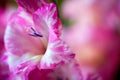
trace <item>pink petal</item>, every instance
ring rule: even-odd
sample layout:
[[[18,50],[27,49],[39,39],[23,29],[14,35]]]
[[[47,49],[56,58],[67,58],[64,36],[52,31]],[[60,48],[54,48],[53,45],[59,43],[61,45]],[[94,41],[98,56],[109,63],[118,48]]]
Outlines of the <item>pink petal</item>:
[[[10,54],[12,53],[8,53],[6,54],[10,57],[7,58],[7,63],[8,63],[11,74],[10,76],[10,80],[17,80],[19,78],[21,80],[27,80],[27,77],[30,72],[31,71],[37,67],[37,65],[41,58],[41,55],[38,55],[34,56],[29,53],[28,54],[24,54],[24,55],[20,57]]]
[[[82,77],[80,70],[80,68],[78,64],[75,63],[77,62],[73,60],[67,63],[63,64],[61,64],[57,65],[55,69],[54,68],[55,72],[55,75],[59,77],[60,79],[65,80],[83,80]]]
[[[73,52],[72,54],[72,52],[65,42],[60,39],[57,39],[57,40],[53,42],[49,42],[48,45],[47,49],[44,56],[42,58],[40,63],[40,67],[43,68],[52,68],[59,64],[62,64],[67,63],[73,59],[75,55]]]
[[[49,38],[50,41],[54,41],[56,39],[61,35],[62,25],[58,17],[57,10],[56,9],[56,5],[53,3],[46,5],[38,9],[33,16],[33,19],[36,26],[40,28],[40,31],[43,35],[44,36],[47,38],[49,37],[47,36],[45,35],[49,35],[48,34],[50,35],[48,36],[53,38]]]
[[[37,9],[43,5],[47,4],[49,1],[47,0],[16,0],[16,1],[19,5],[19,6],[23,7],[26,11],[32,13],[37,10]]]
[[[72,52],[62,39],[60,39],[61,32],[62,28],[61,23],[59,19],[57,14],[56,5],[53,3],[46,5],[38,9],[35,13],[33,17],[34,23],[35,21],[36,26],[40,27],[40,30],[42,31],[40,31],[43,35],[43,37],[45,33],[50,34],[47,36],[45,36],[46,38],[49,37],[48,40],[48,46],[44,56],[43,57],[40,63],[41,63],[41,68],[43,68],[50,67],[48,68],[55,66],[55,65],[60,63],[63,62],[69,61],[70,58],[70,61],[73,57],[74,59],[74,54]]]
[[[27,77],[23,77],[23,75],[27,75],[29,72],[30,71],[37,65],[38,61],[40,61],[40,56],[41,56],[40,54],[43,54],[45,50],[45,46],[41,40],[41,37],[36,37],[30,36],[28,32],[27,33],[26,28],[30,26],[34,26],[32,20],[31,15],[28,14],[23,11],[21,7],[19,7],[18,12],[12,16],[6,30],[5,35],[5,45],[7,52],[6,51],[7,60],[6,60],[9,66],[11,73],[12,71],[10,78],[10,80],[17,80],[15,79],[21,78],[19,79],[23,80]],[[39,56],[36,55],[38,55],[39,53]],[[13,78],[14,76],[14,79]]]
[[[26,27],[28,26],[32,26],[30,25],[34,26],[32,22],[32,20],[29,14],[28,14],[21,10],[21,8],[17,10],[19,11],[11,18],[6,30],[5,35],[5,44],[7,51],[12,53],[12,54],[20,56],[26,53],[30,53],[28,52],[35,54],[40,54],[44,53],[45,49],[45,47],[42,42],[41,39],[42,38],[38,38],[30,36],[28,32],[26,31]]]
[[[28,78],[31,80],[35,80],[33,79],[40,80],[38,79],[43,80],[82,80],[82,77],[80,72],[79,65],[76,64],[75,61],[71,61],[71,62],[64,64],[59,64],[55,67],[51,69],[40,69],[36,68],[32,71],[30,72]]]
[[[37,68],[36,68],[30,72],[28,76],[28,80],[57,80],[55,78],[50,75],[54,73],[54,70],[52,69],[41,69],[41,70]]]
[[[8,80],[9,74],[9,69],[7,64],[1,60],[0,61],[1,61],[0,66],[0,80]]]

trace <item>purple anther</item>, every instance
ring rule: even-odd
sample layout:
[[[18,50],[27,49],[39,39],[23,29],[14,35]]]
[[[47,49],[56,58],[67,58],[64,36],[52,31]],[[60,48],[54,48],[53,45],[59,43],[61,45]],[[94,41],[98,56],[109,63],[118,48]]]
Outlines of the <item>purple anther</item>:
[[[30,36],[39,37],[43,37],[43,35],[35,30],[33,27],[30,27],[31,31],[32,29],[31,33],[29,33]]]

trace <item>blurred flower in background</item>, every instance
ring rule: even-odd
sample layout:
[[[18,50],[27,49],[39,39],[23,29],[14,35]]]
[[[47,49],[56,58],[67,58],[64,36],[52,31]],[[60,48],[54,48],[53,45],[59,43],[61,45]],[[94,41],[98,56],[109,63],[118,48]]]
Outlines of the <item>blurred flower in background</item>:
[[[10,2],[6,0],[1,0],[0,3],[0,25],[1,23],[0,28],[0,42],[1,46],[0,44],[0,51],[2,56],[2,52],[4,47],[3,36],[4,38],[4,33],[8,20],[13,13],[14,13],[15,9],[15,8],[7,4],[7,2]]]
[[[66,29],[65,30],[65,39],[72,49],[76,54],[76,59],[81,66],[82,72],[83,72],[84,80],[94,80],[89,78],[88,79],[89,75],[94,76],[93,74],[98,74],[103,80],[115,80],[115,76],[119,68],[120,60],[120,23],[119,4],[119,0],[100,0],[102,1],[96,0],[65,0],[63,3],[61,10],[62,10],[64,18],[65,17],[73,21],[73,24],[71,25]],[[96,80],[95,78],[93,79]]]
[[[4,39],[3,41],[4,35],[4,31],[5,33],[6,26],[8,22],[10,17],[15,11],[16,10],[14,6],[10,4],[10,0],[0,0],[0,80],[8,80],[9,72],[9,70],[7,65],[2,59],[3,53],[5,52],[4,43]]]

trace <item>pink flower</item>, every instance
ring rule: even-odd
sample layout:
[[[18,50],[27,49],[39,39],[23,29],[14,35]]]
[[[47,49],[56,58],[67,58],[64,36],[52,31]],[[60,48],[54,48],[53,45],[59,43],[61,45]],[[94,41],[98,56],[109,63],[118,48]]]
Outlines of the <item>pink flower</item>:
[[[43,0],[36,0],[38,1],[33,0],[29,1],[30,0],[17,0],[17,1],[19,5],[18,10],[11,18],[6,30],[5,35],[5,46],[7,51],[6,54],[7,60],[6,60],[9,66],[11,73],[11,75],[10,80],[29,80],[34,79],[34,77],[32,74],[36,73],[36,75],[34,75],[39,77],[37,78],[36,76],[35,78],[45,80],[56,80],[60,75],[60,79],[63,78],[61,79],[72,78],[69,80],[76,80],[74,79],[80,80],[81,76],[80,77],[79,67],[76,63],[74,59],[74,54],[67,45],[61,38],[61,34],[62,26],[61,22],[57,16],[56,5],[53,3],[48,3]],[[56,73],[56,76],[45,77],[50,74],[48,73],[52,74],[51,73],[55,75]],[[71,72],[69,73],[68,74],[68,69]],[[49,69],[47,73],[46,72],[47,70],[45,69]],[[44,76],[40,76],[38,75],[42,75],[45,74]],[[61,74],[58,73],[60,72]]]

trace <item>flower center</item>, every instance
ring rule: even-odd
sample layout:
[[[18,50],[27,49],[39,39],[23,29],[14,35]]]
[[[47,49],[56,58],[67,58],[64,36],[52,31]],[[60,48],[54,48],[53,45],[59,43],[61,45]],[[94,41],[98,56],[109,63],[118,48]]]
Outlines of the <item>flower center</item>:
[[[33,26],[29,26],[27,30],[30,36],[39,37],[43,37],[43,35],[32,27]]]

